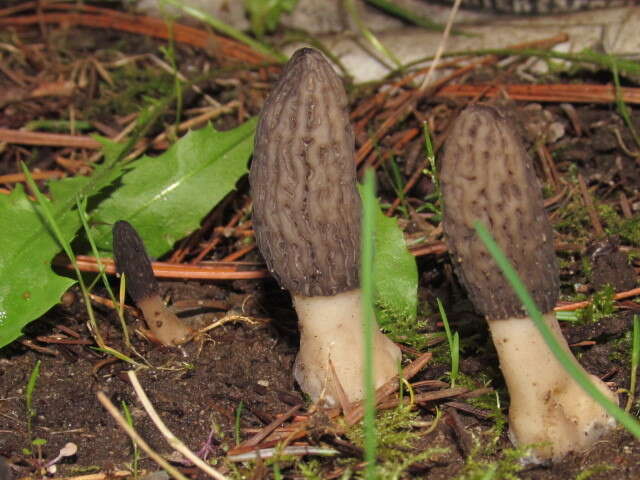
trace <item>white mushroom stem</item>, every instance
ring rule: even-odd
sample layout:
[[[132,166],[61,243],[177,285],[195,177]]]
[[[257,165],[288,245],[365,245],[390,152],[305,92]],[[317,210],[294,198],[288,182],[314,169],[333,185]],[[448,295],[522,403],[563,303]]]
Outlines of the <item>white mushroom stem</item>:
[[[527,317],[488,321],[510,397],[509,420],[511,441],[518,446],[537,444],[530,461],[538,463],[538,459],[559,459],[571,451],[581,451],[591,445],[606,431],[615,425],[614,419],[573,380],[551,352],[532,320]],[[554,334],[558,342],[574,359],[562,334],[555,316],[552,312],[544,315],[544,320]],[[589,375],[593,383],[613,401],[617,402],[616,396],[597,376]]]
[[[339,381],[349,401],[355,401],[363,398],[364,346],[361,295],[359,288],[330,296],[309,297],[294,295],[293,300],[298,317],[301,335],[299,352],[295,362],[294,377],[303,390],[315,401],[323,400],[327,406],[336,406],[340,401],[334,378]],[[374,375],[374,384],[377,389],[399,372],[401,353],[397,345],[376,329],[373,343]],[[330,360],[336,375],[331,371]]]

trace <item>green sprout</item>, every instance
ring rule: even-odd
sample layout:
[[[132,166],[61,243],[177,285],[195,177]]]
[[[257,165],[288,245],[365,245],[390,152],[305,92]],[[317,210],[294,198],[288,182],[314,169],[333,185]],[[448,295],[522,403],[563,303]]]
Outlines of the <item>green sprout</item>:
[[[438,297],[437,302],[439,311],[444,327],[449,347],[451,362],[451,369],[450,373],[451,387],[454,387],[459,374],[460,342],[459,335],[457,331],[452,334],[446,313],[440,300]]]
[[[41,361],[37,360],[31,373],[26,387],[25,394],[26,411],[27,425],[27,433],[30,440],[32,437],[32,420],[36,414],[35,408],[33,406],[33,395],[40,373],[40,369]]]

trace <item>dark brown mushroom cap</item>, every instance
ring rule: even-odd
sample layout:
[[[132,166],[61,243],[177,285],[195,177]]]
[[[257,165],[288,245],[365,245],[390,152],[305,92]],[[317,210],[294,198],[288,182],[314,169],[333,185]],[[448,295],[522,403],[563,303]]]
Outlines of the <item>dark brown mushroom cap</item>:
[[[257,243],[268,266],[282,287],[295,294],[307,296],[327,296],[358,287],[360,219],[361,207],[356,185],[356,172],[354,160],[354,136],[348,115],[348,104],[343,85],[331,66],[319,52],[304,47],[292,56],[275,87],[266,100],[256,132],[254,154],[249,178],[253,200],[253,223]]]
[[[158,294],[159,292],[158,282],[154,276],[150,260],[147,254],[143,243],[137,232],[132,225],[125,221],[117,221],[114,225],[112,230],[114,259],[116,264],[117,272],[126,274],[126,288],[127,292],[136,304],[145,299]]]
[[[462,112],[450,131],[445,147],[440,175],[444,206],[443,228],[456,272],[477,310],[491,320],[526,316],[521,303],[474,230],[474,222],[479,219],[488,228],[515,268],[539,308],[545,313],[551,311],[557,300],[559,292],[559,278],[553,242],[552,228],[544,210],[541,190],[530,159],[515,129],[502,111],[490,106],[471,106]]]

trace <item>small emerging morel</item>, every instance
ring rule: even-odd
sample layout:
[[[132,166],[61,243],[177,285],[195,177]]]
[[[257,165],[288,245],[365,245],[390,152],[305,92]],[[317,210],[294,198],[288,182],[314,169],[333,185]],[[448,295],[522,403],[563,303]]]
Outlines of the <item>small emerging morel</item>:
[[[160,297],[158,282],[154,276],[150,261],[141,239],[134,228],[127,221],[117,221],[113,228],[113,249],[117,271],[126,275],[126,290],[143,314],[148,327],[155,338],[165,346],[175,346],[186,342],[193,337],[194,331],[188,327],[177,317],[167,309]]]
[[[511,262],[544,315],[545,321],[567,353],[571,353],[553,312],[559,293],[559,275],[555,256],[552,227],[544,211],[541,190],[530,160],[514,129],[500,110],[489,106],[472,106],[463,111],[453,126],[446,142],[441,171],[441,184],[444,206],[443,228],[455,269],[477,310],[486,316],[510,397],[509,419],[510,437],[515,445],[538,444],[531,461],[558,460],[569,452],[585,450],[616,423],[569,375],[551,352],[513,290],[475,232],[473,224],[477,220],[483,222]],[[600,379],[591,375],[592,382],[614,402],[616,397]]]
[[[328,405],[335,405],[340,399],[338,381],[349,401],[360,400],[363,394],[363,338],[361,298],[359,287],[359,263],[361,206],[356,184],[356,172],[354,160],[354,136],[348,115],[348,104],[343,85],[331,66],[319,52],[305,47],[293,55],[274,89],[266,100],[256,132],[254,153],[250,176],[253,204],[253,223],[257,243],[269,268],[282,287],[290,291],[298,317],[301,335],[300,350],[295,362],[294,376],[301,387],[315,402],[323,398]],[[401,355],[397,346],[378,331],[375,338],[374,367],[376,388],[397,374]]]

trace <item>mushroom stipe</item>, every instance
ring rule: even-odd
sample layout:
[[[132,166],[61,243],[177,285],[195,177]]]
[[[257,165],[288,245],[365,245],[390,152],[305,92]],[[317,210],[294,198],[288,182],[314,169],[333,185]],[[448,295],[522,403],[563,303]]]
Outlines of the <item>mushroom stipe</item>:
[[[486,317],[510,396],[509,423],[510,439],[518,446],[537,444],[528,460],[536,463],[560,459],[570,452],[587,449],[605,432],[615,425],[614,419],[575,382],[551,353],[531,318],[527,316],[520,301],[474,231],[474,221],[482,220],[513,265],[541,311],[546,312],[544,319],[558,341],[570,355],[569,348],[553,312],[559,293],[559,275],[556,263],[551,224],[545,214],[540,187],[531,162],[518,136],[503,111],[491,106],[476,105],[467,108],[454,123],[445,145],[440,178],[444,205],[443,228],[456,273],[478,311]],[[615,402],[617,398],[598,377],[590,376],[593,383]]]
[[[165,346],[174,346],[184,343],[192,338],[195,332],[187,326],[177,317],[167,309],[160,297],[158,282],[154,276],[150,261],[141,239],[132,225],[125,221],[119,221],[114,224],[113,231],[113,248],[116,265],[118,272],[125,275],[127,292],[143,313],[147,325],[155,338]]]
[[[363,397],[363,343],[361,299],[358,287],[360,219],[360,203],[356,187],[353,132],[347,113],[348,104],[343,86],[327,60],[316,50],[304,48],[294,53],[265,103],[256,133],[254,155],[250,173],[256,241],[273,276],[291,292],[299,319],[301,342],[294,370],[295,379],[312,400],[332,406],[345,396],[351,402]],[[443,227],[455,269],[472,302],[488,321],[510,395],[510,437],[516,445],[537,444],[529,460],[537,462],[560,459],[570,451],[586,449],[616,422],[572,380],[548,349],[532,321],[473,230],[476,219],[485,223],[522,278],[539,307],[546,313],[545,320],[565,349],[569,351],[552,310],[558,298],[559,284],[552,230],[543,208],[541,192],[532,164],[517,134],[500,110],[487,106],[471,106],[455,122],[445,146],[441,175],[444,209]],[[400,349],[378,330],[374,342],[375,387],[382,385],[398,373]],[[597,377],[591,377],[594,384],[614,400],[615,396]]]
[[[301,388],[316,402],[321,401],[330,406],[337,405],[341,388],[350,402],[363,397],[363,335],[361,298],[358,286],[361,208],[356,182],[354,134],[348,116],[348,101],[341,81],[322,54],[310,48],[303,48],[294,54],[285,67],[281,77],[266,100],[256,132],[254,154],[249,178],[253,200],[253,218],[256,240],[269,269],[282,287],[290,291],[299,320],[301,335],[300,350],[295,362],[294,375]],[[381,386],[399,372],[400,349],[380,332],[376,330],[374,355],[375,387]]]

